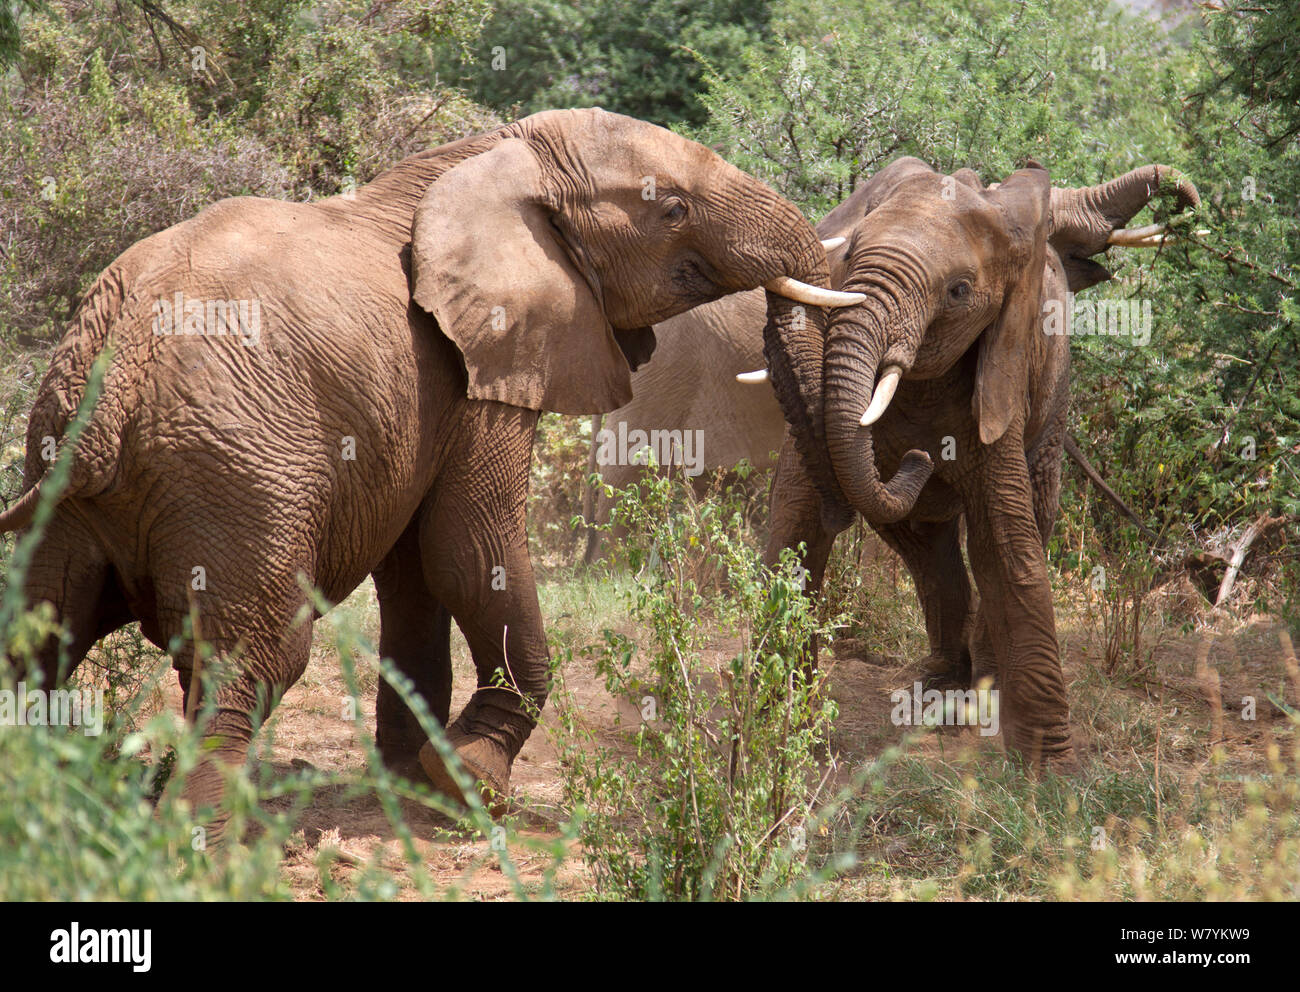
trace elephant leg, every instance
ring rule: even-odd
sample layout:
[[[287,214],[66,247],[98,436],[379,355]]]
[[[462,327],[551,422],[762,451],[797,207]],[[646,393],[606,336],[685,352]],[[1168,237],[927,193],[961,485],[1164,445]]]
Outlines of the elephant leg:
[[[445,727],[448,721],[452,687],[452,667],[450,647],[450,613],[430,592],[423,572],[418,519],[409,526],[373,574],[380,610],[380,655],[391,659],[398,670],[413,682],[415,691],[424,698],[434,718]],[[418,767],[416,756],[427,739],[416,717],[386,680],[380,679],[377,698],[376,739],[379,751],[389,769],[410,777]]]
[[[161,644],[171,650],[183,695],[184,712],[203,735],[202,761],[186,775],[181,793],[195,811],[208,810],[202,816],[207,841],[214,844],[223,836],[230,813],[222,805],[226,774],[245,762],[253,735],[281,697],[305,671],[311,654],[312,624],[307,595],[298,584],[299,573],[315,582],[315,570],[311,553],[269,541],[252,549],[243,533],[230,524],[213,530],[204,548],[197,550],[190,539],[180,546],[161,539],[151,550],[151,579],[155,597],[154,626]],[[196,563],[203,564],[203,582],[197,582],[192,571]],[[229,548],[243,548],[243,555],[222,553]],[[196,661],[196,643],[205,646]],[[256,533],[278,533],[269,526]]]
[[[214,713],[202,723],[204,758],[185,778],[182,795],[196,812],[207,809],[204,822],[207,842],[216,843],[223,837],[230,813],[222,807],[226,774],[245,763],[254,731],[269,715],[272,708],[307,667],[311,644],[311,622],[304,622],[270,639],[258,636],[250,643],[247,638],[224,632],[210,633],[203,629],[203,641],[212,651],[204,665],[231,666],[238,674],[217,686]],[[202,719],[202,687],[193,681],[193,647],[191,642],[177,654],[176,665],[183,689],[185,712],[196,720]]]
[[[797,549],[801,543],[805,546],[801,562],[805,571],[804,591],[813,598],[820,593],[828,560],[837,535],[827,530],[823,524],[821,500],[788,432],[778,460],[772,484],[770,499],[770,532],[764,555],[764,564],[771,568],[779,562],[781,552],[786,548]],[[811,670],[815,670],[819,662],[819,640],[813,637],[807,662]]]
[[[1059,511],[1059,499],[1065,418],[1063,409],[1045,440],[1026,454],[1032,497],[1034,516],[1042,546],[1045,552]],[[991,687],[997,686],[997,663],[986,620],[982,611],[977,610],[970,638],[971,675],[969,684],[976,685],[986,680]]]
[[[18,672],[40,670],[46,689],[62,684],[75,670],[97,640],[130,622],[133,618],[115,581],[110,563],[93,530],[65,506],[56,509],[34,554],[24,582],[24,599],[30,608],[45,602],[54,608],[54,618],[64,633],[47,637],[38,648],[33,658],[10,658]]]
[[[981,599],[976,642],[976,655],[988,648],[996,658],[999,688],[999,716],[1006,748],[1036,767],[1050,766],[1068,770],[1075,762],[1064,681],[1060,665],[1053,604],[1042,541],[1035,513],[1027,463],[1016,431],[1011,431],[990,448],[979,471],[973,474],[963,492],[967,516],[969,553]]]
[[[781,551],[786,548],[797,549],[800,543],[804,543],[803,565],[806,570],[805,592],[819,593],[824,577],[825,569],[836,535],[827,531],[823,525],[821,500],[811,479],[805,469],[791,437],[787,434],[773,479],[770,500],[770,532],[764,556],[764,564],[773,568],[780,559]]]
[[[472,404],[463,428],[467,443],[450,457],[420,518],[420,539],[426,579],[433,595],[448,607],[468,642],[477,672],[477,690],[448,730],[448,737],[465,766],[493,792],[493,812],[505,810],[512,763],[535,725],[549,690],[549,656],[527,543],[525,510],[532,439],[537,413],[493,403]],[[419,755],[420,764],[439,789],[455,797],[459,791],[433,746],[425,744]]]
[[[873,526],[889,546],[902,558],[912,577],[925,615],[930,654],[925,664],[927,680],[935,684],[969,685],[972,677],[971,654],[969,644],[974,618],[971,586],[960,544],[961,517],[957,516],[942,522],[904,521]]]

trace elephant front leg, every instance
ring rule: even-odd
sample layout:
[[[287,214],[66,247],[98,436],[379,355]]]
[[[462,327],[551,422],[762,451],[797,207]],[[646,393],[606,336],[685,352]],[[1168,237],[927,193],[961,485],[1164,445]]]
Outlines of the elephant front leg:
[[[961,554],[960,531],[961,517],[957,516],[943,522],[905,521],[895,524],[877,524],[872,527],[903,560],[914,582],[925,616],[930,655],[923,664],[925,682],[932,687],[965,686],[972,684],[972,659],[969,645],[974,618],[969,577]]]
[[[1075,762],[1067,701],[1055,628],[1054,609],[1042,542],[1035,516],[1026,462],[1017,438],[1005,437],[992,447],[977,480],[972,480],[966,496],[969,555],[981,597],[978,639],[990,646],[998,669],[998,714],[1007,751],[1018,754],[1036,768],[1072,769]]]
[[[420,543],[428,585],[434,597],[447,606],[467,640],[477,673],[477,689],[463,710],[447,728],[447,737],[465,766],[486,788],[494,815],[505,811],[512,764],[535,726],[549,691],[549,655],[527,542],[525,507],[535,412],[495,404],[481,404],[474,445],[440,475],[442,479],[421,518]],[[440,790],[457,797],[460,792],[436,749],[426,742],[419,752],[420,765]]]

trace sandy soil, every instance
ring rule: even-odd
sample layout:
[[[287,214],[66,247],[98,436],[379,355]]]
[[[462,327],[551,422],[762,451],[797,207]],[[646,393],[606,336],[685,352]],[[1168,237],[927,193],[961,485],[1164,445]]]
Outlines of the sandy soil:
[[[1153,648],[1151,666],[1125,683],[1104,683],[1106,692],[1132,693],[1157,703],[1167,720],[1162,756],[1169,774],[1193,776],[1210,761],[1208,744],[1219,740],[1245,773],[1264,769],[1266,749],[1285,726],[1285,713],[1268,699],[1269,693],[1294,705],[1300,688],[1286,670],[1278,638],[1283,627],[1266,617],[1254,617],[1208,640],[1202,633],[1163,634]],[[363,775],[366,759],[354,722],[344,718],[346,692],[326,624],[321,623],[309,670],[283,699],[274,716],[273,775],[305,766]],[[282,871],[299,899],[323,899],[315,860],[322,849],[336,848],[345,858],[332,872],[342,886],[373,857],[392,869],[405,865],[403,849],[374,793],[352,795],[342,786],[318,791],[301,818],[301,830],[286,850]],[[840,712],[832,740],[845,776],[860,762],[901,740],[910,730],[890,723],[891,690],[910,688],[919,670],[915,661],[865,654],[850,643],[835,657],[822,656]],[[553,702],[514,765],[511,816],[520,840],[510,848],[524,886],[537,890],[551,861],[536,845],[557,842],[563,820],[560,758],[555,741],[557,709]],[[488,849],[489,841],[458,830],[453,822],[412,802],[402,804],[417,847],[438,889],[456,889],[463,899],[513,899],[513,887]],[[592,660],[575,657],[564,675],[582,720],[605,746],[623,749],[640,716],[630,702],[611,699],[595,674]],[[1058,616],[1066,675],[1076,716],[1076,736],[1086,753],[1106,754],[1106,742],[1089,739],[1087,714],[1080,711],[1096,695],[1079,691],[1082,679],[1097,683],[1102,650],[1090,616]],[[972,728],[948,728],[925,737],[911,752],[940,758],[964,743],[996,756],[999,738],[980,738]],[[579,898],[588,883],[578,850],[573,850],[554,880],[558,893]],[[475,678],[462,641],[458,644],[453,714],[471,694]],[[374,732],[374,688],[363,694],[361,721]],[[733,645],[721,637],[709,655],[721,662]],[[1256,699],[1255,720],[1241,719],[1244,698]],[[179,709],[179,690],[168,688],[168,704]],[[400,898],[418,898],[415,887],[407,887]]]

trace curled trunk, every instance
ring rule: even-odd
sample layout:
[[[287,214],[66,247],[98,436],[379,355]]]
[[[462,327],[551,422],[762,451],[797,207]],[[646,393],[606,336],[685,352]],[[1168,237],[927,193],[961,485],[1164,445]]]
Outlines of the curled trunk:
[[[881,479],[875,458],[873,428],[861,426],[862,413],[868,408],[882,359],[886,359],[887,339],[882,321],[872,316],[868,329],[847,321],[838,321],[829,335],[825,355],[825,416],[827,447],[838,484],[851,505],[873,523],[891,523],[908,516],[934,468],[927,452],[909,450],[888,484]],[[920,340],[921,323],[915,328],[904,328],[902,334],[890,336],[911,352],[901,364],[908,367]],[[896,348],[887,356],[891,364],[900,363]]]
[[[1168,166],[1147,164],[1099,186],[1070,189],[1051,189],[1052,232],[1072,230],[1091,230],[1097,217],[1104,222],[1106,232],[1122,227],[1145,206],[1163,184],[1173,183],[1177,196],[1175,212],[1199,205],[1200,199],[1194,184],[1185,176]]]

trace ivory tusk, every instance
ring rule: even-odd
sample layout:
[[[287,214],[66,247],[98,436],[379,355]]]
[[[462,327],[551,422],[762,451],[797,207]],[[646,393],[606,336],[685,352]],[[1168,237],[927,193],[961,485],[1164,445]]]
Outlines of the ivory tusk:
[[[767,368],[763,368],[755,371],[738,374],[736,376],[737,381],[743,383],[762,383],[768,381],[769,375]]]
[[[1153,238],[1158,238],[1164,235],[1168,229],[1165,225],[1153,224],[1144,227],[1115,231],[1108,237],[1108,244],[1123,246],[1150,246]]]
[[[844,237],[837,237],[829,239],[823,240],[821,242],[823,249],[828,252],[843,245],[847,239]]]
[[[870,402],[860,421],[861,426],[870,426],[880,419],[888,407],[895,393],[902,374],[902,368],[896,365],[888,365],[882,372],[876,385]]]
[[[779,276],[764,284],[764,288],[774,293],[802,303],[823,307],[844,307],[858,304],[865,300],[865,295],[860,293],[845,293],[816,287],[786,276]]]

